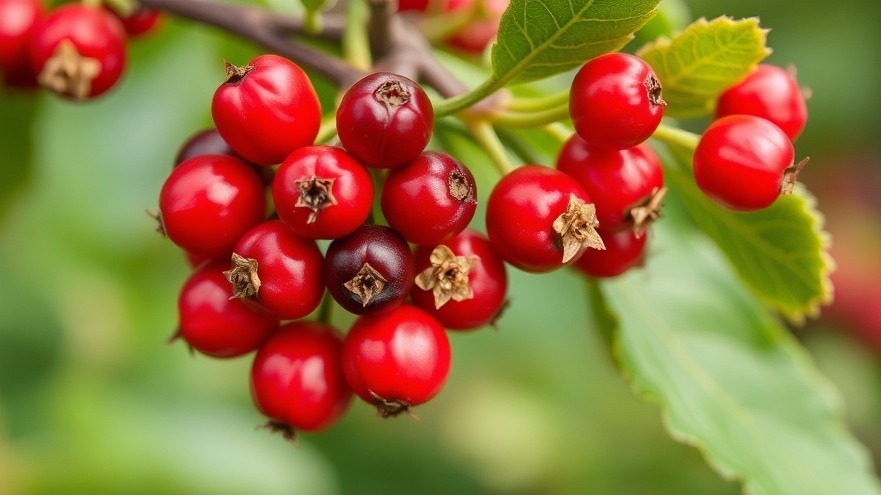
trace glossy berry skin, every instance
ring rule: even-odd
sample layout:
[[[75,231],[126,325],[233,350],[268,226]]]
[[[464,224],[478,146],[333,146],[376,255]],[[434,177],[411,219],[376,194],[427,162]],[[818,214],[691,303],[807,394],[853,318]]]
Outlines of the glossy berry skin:
[[[535,273],[547,272],[563,267],[563,251],[552,227],[556,218],[565,212],[571,194],[587,203],[591,202],[590,197],[572,177],[556,169],[535,165],[525,165],[509,173],[498,182],[491,193],[487,204],[486,219],[487,233],[493,246],[508,263],[522,270]]]
[[[476,187],[473,175],[465,165],[447,154],[433,151],[426,151],[415,159],[389,173],[382,190],[381,209],[389,225],[400,233],[409,241],[416,244],[435,245],[458,234],[468,225],[475,213],[477,202]]]
[[[180,335],[191,348],[209,356],[220,358],[232,358],[254,351],[269,334],[278,327],[278,321],[252,311],[239,300],[230,298],[229,283],[222,272],[229,268],[229,262],[219,260],[203,264],[193,272],[185,282],[179,294],[178,307]]]
[[[285,324],[269,337],[256,354],[250,373],[250,388],[253,401],[262,414],[270,418],[270,427],[313,432],[328,429],[343,415],[351,401],[352,393],[344,377],[342,365],[343,336],[335,329],[322,323],[310,321],[301,321]]]
[[[407,304],[380,315],[365,315],[358,318],[349,331],[344,341],[342,362],[346,379],[353,391],[366,402],[376,405],[383,417],[394,415],[410,407],[425,403],[440,392],[449,373],[451,362],[451,350],[448,338],[440,323],[420,308]]]
[[[315,241],[298,236],[280,220],[269,220],[257,225],[243,235],[236,244],[233,251],[236,256],[256,262],[256,271],[260,284],[255,294],[242,294],[241,279],[234,281],[231,293],[239,297],[251,308],[282,320],[298,319],[306,316],[317,308],[324,293],[324,280],[322,274],[323,257]],[[239,273],[244,275],[248,269],[242,269]],[[238,267],[234,261],[233,270]]]
[[[468,283],[472,289],[473,297],[462,301],[450,300],[437,309],[433,292],[414,286],[411,292],[412,299],[415,304],[434,317],[447,329],[458,330],[467,330],[476,329],[492,322],[499,314],[506,300],[507,286],[507,276],[505,263],[486,237],[471,229],[467,229],[456,236],[443,242],[457,256],[476,256],[477,260],[471,268],[468,275]],[[430,256],[434,248],[430,246],[419,246],[415,253],[416,273],[420,273],[431,266]]]
[[[753,211],[771,206],[780,194],[786,169],[793,165],[795,151],[789,138],[779,127],[762,118],[745,115],[732,115],[717,120],[710,124],[700,139],[694,154],[693,169],[695,180],[702,191],[722,206],[737,211]]]
[[[582,186],[596,205],[597,215],[601,228],[606,231],[633,227],[633,220],[630,214],[631,209],[645,204],[659,190],[664,186],[662,167],[659,159],[646,142],[623,150],[590,147],[576,133],[567,142],[561,150],[557,160],[557,168],[571,176]]]
[[[609,232],[601,229],[600,233],[606,246],[606,250],[587,250],[573,265],[575,269],[588,276],[598,278],[608,278],[620,275],[642,263],[648,236],[644,233],[639,234],[630,229],[620,230]]]
[[[188,160],[173,169],[160,190],[159,205],[162,227],[169,239],[188,253],[204,259],[228,257],[240,236],[264,219],[266,208],[264,189],[259,177],[244,161],[225,155],[202,155]]]
[[[661,85],[653,69],[644,60],[629,54],[616,52],[603,55],[590,60],[581,67],[574,78],[571,86],[569,112],[578,135],[592,147],[618,149],[630,148],[646,140],[657,128],[662,118],[665,104],[661,98]]]
[[[312,144],[317,135],[321,118],[321,109],[317,94],[308,76],[299,66],[287,59],[276,55],[267,54],[255,57],[248,65],[240,68],[227,65],[228,79],[218,88],[213,96],[211,110],[215,125],[220,134],[235,152],[247,160],[260,165],[270,165],[279,163],[298,148]]]
[[[347,90],[340,102],[336,115],[336,125],[340,141],[344,148],[369,168],[394,168],[417,157],[426,147],[432,134],[434,117],[432,105],[425,92],[416,82],[396,74],[379,72],[371,74],[360,80]]]
[[[367,169],[347,152],[337,147],[319,145],[303,147],[289,155],[280,166],[272,185],[272,194],[276,210],[281,219],[299,235],[314,239],[334,239],[348,235],[364,223],[371,211],[374,197],[373,182]]]
[[[32,36],[36,26],[44,14],[44,8],[40,0],[1,0],[0,5],[0,78],[6,82],[21,86],[36,86],[36,79],[30,66],[29,53],[29,48]]]
[[[42,86],[68,98],[85,99],[96,97],[106,92],[116,84],[122,75],[126,61],[126,34],[119,20],[104,9],[74,3],[63,5],[53,10],[38,24],[32,38],[31,51],[31,65]],[[61,59],[66,60],[62,65],[56,61]]]
[[[353,314],[376,314],[388,311],[400,305],[407,298],[414,281],[414,264],[412,254],[406,240],[398,233],[389,227],[374,225],[363,225],[348,236],[334,240],[328,247],[324,267],[324,274],[329,292],[339,305]]]
[[[804,95],[795,78],[791,72],[776,66],[760,63],[755,70],[738,83],[724,91],[718,98],[715,114],[717,119],[728,115],[744,114],[765,118],[778,126],[794,141],[801,133],[807,121],[807,109]]]

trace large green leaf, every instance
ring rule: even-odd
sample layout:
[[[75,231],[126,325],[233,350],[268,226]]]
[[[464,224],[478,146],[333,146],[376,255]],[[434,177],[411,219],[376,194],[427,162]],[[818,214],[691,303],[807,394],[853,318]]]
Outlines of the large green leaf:
[[[633,34],[654,15],[660,0],[635,0],[624,2],[617,0],[512,0],[500,21],[498,39],[492,48],[493,79],[498,87],[509,82],[526,82],[551,76],[577,67],[586,61],[601,54],[619,49],[633,38]]]
[[[711,111],[719,94],[725,89],[743,78],[760,61],[770,53],[770,49],[765,46],[767,30],[760,28],[758,18],[735,20],[728,17],[720,17],[710,21],[700,19],[694,22],[681,33],[672,39],[662,38],[640,49],[638,55],[648,62],[656,72],[663,87],[662,96],[667,103],[666,115],[679,118],[701,116]]]
[[[866,452],[844,428],[839,398],[792,336],[737,282],[713,245],[689,229],[671,230],[668,217],[658,224],[647,268],[604,284],[598,326],[615,324],[602,307],[606,305],[618,315],[615,336],[614,350],[623,372],[639,395],[656,401],[662,409],[666,427],[673,438],[699,448],[710,465],[725,477],[741,480],[746,493],[757,495],[857,495],[881,493]]]
[[[832,297],[832,288],[829,276],[834,263],[827,252],[828,236],[823,230],[823,217],[816,208],[814,198],[803,187],[797,187],[792,195],[780,197],[770,208],[748,213],[734,212],[720,207],[701,192],[695,184],[690,167],[691,154],[681,149],[676,151],[680,164],[668,164],[666,171],[667,184],[673,194],[681,197],[686,209],[696,225],[718,245],[748,288],[768,306],[778,311],[791,321],[799,323],[807,316],[816,316],[820,305],[828,303]]]

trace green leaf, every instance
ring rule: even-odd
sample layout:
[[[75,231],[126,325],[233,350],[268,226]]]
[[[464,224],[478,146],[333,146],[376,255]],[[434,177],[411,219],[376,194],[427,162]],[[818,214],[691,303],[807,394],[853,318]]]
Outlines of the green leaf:
[[[637,54],[649,63],[657,74],[663,87],[662,96],[667,103],[665,115],[680,118],[701,116],[710,113],[719,94],[749,73],[758,63],[772,52],[766,45],[767,30],[760,28],[758,18],[735,20],[728,17],[720,17],[710,21],[700,18],[673,39],[662,38],[644,47]]]
[[[691,161],[690,155],[679,156],[680,166],[668,166],[666,170],[666,182],[672,194],[681,197],[687,212],[698,227],[716,243],[728,259],[741,279],[760,300],[795,323],[801,323],[805,316],[816,316],[821,305],[831,301],[832,291],[829,275],[833,267],[833,261],[827,252],[828,236],[823,230],[823,217],[816,207],[814,198],[803,187],[797,187],[792,195],[780,197],[771,207],[755,212],[734,212],[720,207],[702,193],[695,185],[690,166],[681,166]]]
[[[617,0],[512,0],[500,20],[498,39],[492,48],[493,79],[498,87],[511,82],[526,82],[552,76],[577,67],[593,57],[619,49],[633,38],[633,34],[654,15],[660,0],[633,0],[625,2]]]
[[[881,493],[866,452],[845,429],[838,396],[793,337],[737,282],[713,245],[689,229],[673,230],[667,217],[656,226],[652,255],[647,261],[647,268],[602,284],[606,302],[618,316],[618,327],[606,330],[615,332],[614,352],[622,370],[637,394],[660,404],[666,427],[674,439],[695,446],[723,477],[741,480],[745,493],[756,495],[857,495]],[[615,321],[602,312],[596,325],[609,325]]]

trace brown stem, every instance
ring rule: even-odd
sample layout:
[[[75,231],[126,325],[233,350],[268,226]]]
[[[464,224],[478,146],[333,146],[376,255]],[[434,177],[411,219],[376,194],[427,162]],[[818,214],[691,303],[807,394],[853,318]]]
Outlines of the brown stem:
[[[221,3],[208,0],[139,0],[146,7],[164,11],[186,18],[214,26],[255,42],[278,54],[286,57],[335,82],[342,87],[362,77],[365,74],[337,58],[287,38],[285,34],[299,31],[302,27],[302,21],[288,16],[281,16],[270,12],[263,8]],[[334,26],[334,32],[337,36],[342,28],[342,21],[335,21],[330,24]]]

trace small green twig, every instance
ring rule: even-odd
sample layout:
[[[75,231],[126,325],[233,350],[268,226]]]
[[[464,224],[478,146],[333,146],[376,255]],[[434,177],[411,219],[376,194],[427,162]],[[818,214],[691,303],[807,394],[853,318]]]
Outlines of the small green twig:
[[[322,12],[319,10],[306,10],[303,17],[304,23],[304,29],[309,35],[316,36],[322,32],[324,24]]]
[[[318,310],[317,321],[318,321],[327,325],[332,325],[332,317],[333,311],[334,301],[329,292],[325,292],[324,297],[323,297]]]
[[[506,148],[490,122],[484,120],[469,122],[469,126],[475,137],[502,176],[516,169],[514,165],[511,161]]]
[[[472,90],[466,92],[437,102],[434,106],[434,111],[437,118],[454,114],[466,109],[474,105],[488,97],[500,88],[498,81],[491,78]]]
[[[547,134],[557,140],[562,145],[568,141],[574,133],[574,131],[565,125],[559,122],[548,124],[542,127],[542,130]]]
[[[521,112],[503,111],[492,114],[492,119],[495,124],[510,127],[537,127],[551,123],[563,121],[570,118],[569,112],[568,101],[566,103],[552,107],[546,107],[543,109],[538,109],[528,112]]]
[[[662,124],[653,133],[652,137],[668,145],[678,146],[686,149],[692,152],[695,150],[700,139],[700,135],[678,128]]]
[[[506,109],[515,112],[533,112],[550,108],[562,106],[568,106],[570,94],[569,89],[545,96],[535,97],[516,97],[507,102]]]
[[[349,21],[344,28],[342,40],[342,52],[345,60],[349,62],[353,67],[364,71],[368,71],[372,65],[372,58],[368,41],[369,37],[366,28],[369,11],[364,0],[351,0],[348,5],[347,18]]]
[[[326,143],[331,140],[336,136],[336,119],[334,113],[330,113],[322,118],[322,119],[318,134],[315,140],[315,143]]]

